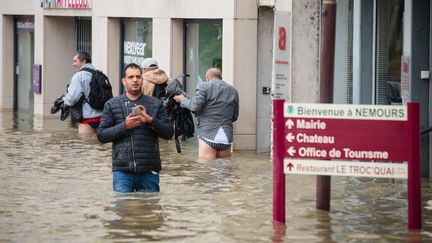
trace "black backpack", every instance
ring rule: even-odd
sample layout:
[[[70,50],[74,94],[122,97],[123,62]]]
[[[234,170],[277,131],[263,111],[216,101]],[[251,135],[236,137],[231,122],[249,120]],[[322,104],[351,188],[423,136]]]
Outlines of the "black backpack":
[[[89,95],[85,100],[93,109],[98,110],[103,110],[104,105],[107,101],[113,97],[112,87],[107,76],[101,71],[88,68],[84,68],[79,71],[87,71],[93,74],[90,83],[90,91]]]

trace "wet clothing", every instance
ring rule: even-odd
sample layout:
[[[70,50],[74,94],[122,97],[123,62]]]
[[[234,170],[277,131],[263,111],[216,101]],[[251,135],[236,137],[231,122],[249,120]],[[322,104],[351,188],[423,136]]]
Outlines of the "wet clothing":
[[[120,171],[113,171],[113,190],[116,192],[125,193],[137,191],[144,192],[159,192],[159,173],[154,171],[150,170],[143,173],[132,173]]]
[[[100,123],[101,119],[101,117],[94,117],[96,118],[92,118],[84,119],[82,122],[82,123],[87,124],[94,129],[97,129]]]
[[[232,143],[233,139],[233,123],[238,119],[239,111],[239,96],[237,91],[234,87],[222,80],[213,79],[207,82],[203,82],[198,86],[194,95],[192,98],[184,97],[179,105],[190,110],[195,113],[198,121],[197,127],[199,136],[213,142],[220,128],[222,128],[228,140],[228,143]]]
[[[220,143],[216,143],[201,137],[198,138],[200,139],[212,148],[218,151],[223,151],[229,149],[231,146],[231,144]]]
[[[174,125],[175,131],[174,133],[177,153],[181,153],[181,146],[179,141],[179,137],[183,135],[186,139],[194,136],[194,123],[193,118],[191,113],[188,109],[180,107],[180,105],[173,98],[175,95],[184,94],[183,87],[178,79],[176,78],[169,83],[165,90],[166,90],[167,96],[163,104],[165,108],[171,119],[171,121]]]
[[[173,134],[173,128],[167,115],[162,105],[162,101],[157,98],[148,96],[142,95],[136,100],[131,100],[124,94],[113,98],[105,104],[100,125],[97,131],[98,140],[102,143],[112,142],[112,170],[137,173],[142,173],[151,170],[158,172],[161,170],[161,163],[158,142],[158,137],[165,139],[170,139]],[[133,129],[125,129],[125,119],[131,113],[131,109],[136,105],[143,105],[146,109],[147,113],[154,119],[151,124],[143,124]]]
[[[90,92],[90,82],[92,77],[92,73],[83,70],[75,73],[72,78],[70,82],[69,86],[67,90],[67,93],[64,98],[64,104],[71,107],[75,104],[80,101],[80,100],[84,92],[85,97],[88,97]],[[99,117],[101,116],[102,112],[101,110],[96,110],[91,107],[87,102],[83,102],[82,107],[82,115],[84,119]],[[94,66],[89,62],[79,69],[87,68],[96,70]]]
[[[169,80],[168,76],[166,74],[162,69],[156,68],[157,69],[150,70],[143,73],[143,80],[142,93],[145,95],[149,96],[153,96],[161,99],[165,97],[165,89]]]

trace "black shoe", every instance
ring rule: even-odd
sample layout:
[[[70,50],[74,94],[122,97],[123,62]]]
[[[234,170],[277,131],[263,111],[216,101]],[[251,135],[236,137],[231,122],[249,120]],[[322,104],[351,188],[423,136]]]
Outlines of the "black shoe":
[[[64,102],[63,97],[64,96],[59,96],[61,97],[56,98],[51,108],[50,113],[53,114],[57,113],[61,108]]]
[[[61,113],[60,117],[61,121],[63,121],[67,118],[70,113],[70,106],[67,106],[63,104],[61,107]]]

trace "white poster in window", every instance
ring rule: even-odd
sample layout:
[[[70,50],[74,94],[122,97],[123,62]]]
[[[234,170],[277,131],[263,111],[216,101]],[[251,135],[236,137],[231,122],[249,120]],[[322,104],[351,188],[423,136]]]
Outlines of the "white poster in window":
[[[272,87],[272,93],[274,97],[278,99],[284,99],[287,101],[291,101],[291,12],[287,11],[276,11],[275,14],[274,30],[273,57]]]
[[[145,49],[146,50],[147,43],[142,42],[128,41],[124,41],[124,54],[123,61],[125,65],[128,64],[133,63],[137,64],[141,66],[146,57]]]

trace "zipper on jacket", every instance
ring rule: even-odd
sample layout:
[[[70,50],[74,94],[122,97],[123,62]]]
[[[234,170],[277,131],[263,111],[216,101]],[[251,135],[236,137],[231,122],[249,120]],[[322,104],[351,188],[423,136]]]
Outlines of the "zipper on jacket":
[[[134,169],[134,173],[138,172],[137,171],[137,168],[135,155],[134,144],[133,133],[133,129],[131,132],[131,140],[132,150],[131,148],[133,161]],[[128,114],[128,105],[129,101],[125,101],[125,104],[126,118]]]

